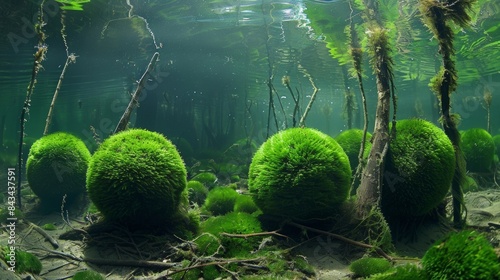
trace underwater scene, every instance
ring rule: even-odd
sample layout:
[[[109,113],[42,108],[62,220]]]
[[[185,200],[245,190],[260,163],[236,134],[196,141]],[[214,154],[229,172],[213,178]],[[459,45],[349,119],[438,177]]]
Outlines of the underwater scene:
[[[493,0],[4,0],[0,6],[0,155],[0,279],[188,279],[441,279],[500,279],[500,109],[500,64],[500,1]]]

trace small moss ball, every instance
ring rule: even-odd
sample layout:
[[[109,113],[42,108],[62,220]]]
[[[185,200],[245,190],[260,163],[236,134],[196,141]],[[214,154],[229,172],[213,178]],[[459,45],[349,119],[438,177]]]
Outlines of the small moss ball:
[[[500,133],[499,135],[495,135],[493,138],[493,139],[495,146],[495,153],[498,158],[500,158]]]
[[[479,186],[475,179],[469,176],[466,176],[465,179],[463,187],[462,185],[463,191],[464,193],[473,191],[477,191],[479,190]]]
[[[355,172],[359,163],[359,158],[358,158],[362,140],[363,138],[363,130],[357,129],[350,129],[342,132],[334,138],[337,142],[343,149],[347,156],[348,156],[352,172]],[[369,154],[372,144],[370,140],[372,136],[371,134],[367,132],[364,150],[363,158],[367,158]]]
[[[485,130],[480,128],[474,128],[465,131],[461,137],[461,148],[467,163],[467,170],[471,172],[490,172],[493,163],[493,159],[495,152],[495,145],[493,137]]]
[[[217,176],[213,173],[209,172],[201,172],[193,177],[191,180],[200,182],[206,186],[207,188],[212,189],[216,184],[218,180]]]
[[[262,144],[255,154],[250,166],[248,182],[249,190],[258,206],[263,213],[273,215],[304,220],[331,217],[336,211],[339,205],[347,199],[351,180],[351,170],[348,157],[338,143],[331,137],[319,131],[309,128],[291,128],[275,134]]]
[[[392,216],[407,217],[411,216],[416,217],[426,214],[437,206],[444,198],[450,188],[455,168],[455,160],[454,149],[451,142],[442,130],[430,122],[419,119],[398,120],[395,140],[391,140],[385,162],[385,170],[383,180],[381,204],[383,213]]]
[[[392,265],[387,259],[381,258],[369,257],[359,259],[355,261],[350,264],[349,268],[355,275],[363,277],[367,277],[378,273],[382,273],[387,271],[391,269]]]
[[[104,276],[103,276],[97,272],[92,270],[87,270],[83,271],[80,271],[75,274],[71,279],[74,280],[105,280]]]
[[[42,264],[38,258],[34,255],[28,252],[20,250],[10,251],[9,247],[3,247],[2,252],[4,259],[7,264],[11,265],[10,261],[15,263],[15,271],[20,274],[28,272],[36,274],[40,274],[42,268]],[[16,255],[12,255],[13,252]]]
[[[201,182],[193,180],[191,180],[187,182],[187,188],[189,196],[189,201],[198,205],[203,205],[209,191],[208,190]]]
[[[205,232],[197,237],[193,240],[196,245],[197,245],[197,249],[198,255],[203,256],[210,256],[216,254],[219,250],[223,250],[222,249],[219,238],[217,237],[213,234]]]
[[[439,241],[428,250],[422,259],[422,265],[424,270],[431,279],[467,279],[488,280],[500,279],[500,262],[492,246],[484,236],[474,231],[461,231],[463,232],[454,233]]]
[[[43,203],[56,207],[60,207],[64,195],[66,195],[66,202],[85,192],[85,177],[91,155],[84,142],[75,136],[64,132],[57,132],[45,136],[34,142],[29,153],[26,167],[27,179],[30,187]]]
[[[236,212],[240,212],[253,213],[259,210],[252,197],[248,195],[239,195],[236,200],[234,206],[234,211]]]
[[[169,221],[174,216],[178,214],[183,191],[187,200],[186,181],[187,173],[183,162],[174,145],[161,134],[140,129],[130,129],[113,135],[104,141],[92,157],[87,174],[87,187],[90,198],[107,220],[120,222],[127,225],[155,227]]]
[[[237,234],[246,234],[262,232],[261,224],[257,218],[250,214],[242,212],[232,212],[222,216],[211,217],[201,224],[201,232],[209,233],[219,238],[224,249],[224,252],[221,252],[224,257],[243,257],[251,255],[251,252],[257,248],[262,238],[257,236],[245,238],[236,238],[223,235],[220,233]]]
[[[203,206],[204,209],[210,212],[214,215],[223,215],[232,211],[233,211],[236,200],[239,195],[234,189],[227,187],[216,187],[209,192]]]

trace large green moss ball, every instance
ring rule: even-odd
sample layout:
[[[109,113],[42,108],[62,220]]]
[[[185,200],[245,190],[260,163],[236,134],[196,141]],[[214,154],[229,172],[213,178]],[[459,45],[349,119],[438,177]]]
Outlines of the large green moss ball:
[[[27,179],[30,187],[36,195],[40,198],[42,202],[50,206],[60,207],[65,194],[67,202],[85,191],[85,178],[87,169],[91,155],[84,143],[80,139],[73,135],[63,132],[57,132],[43,137],[34,142],[29,153],[26,167]]]
[[[491,280],[500,279],[500,262],[492,246],[484,236],[474,231],[464,231],[452,234],[444,239],[439,241],[428,250],[422,259],[422,266],[430,279],[464,279]]]
[[[471,172],[490,172],[493,161],[495,150],[495,145],[494,141],[492,137],[486,130],[479,128],[474,128],[465,131],[462,135],[461,140],[461,147],[465,158],[467,163],[467,170]]]
[[[256,203],[263,213],[289,218],[306,219],[324,218],[332,216],[340,204],[346,200],[349,191],[351,179],[351,170],[348,157],[338,143],[331,137],[319,131],[309,128],[292,128],[280,132],[274,135],[261,145],[254,156],[250,166],[248,182],[250,192],[253,196]]]
[[[355,172],[359,163],[359,158],[358,158],[362,140],[363,138],[363,130],[357,129],[350,129],[342,132],[334,138],[337,142],[343,149],[347,156],[348,156],[352,172]],[[371,134],[367,132],[364,150],[363,158],[368,157],[372,144],[370,140],[372,136]]]
[[[94,154],[91,160],[87,174],[87,187],[90,198],[107,220],[117,221],[129,225],[141,225],[154,226],[165,222],[178,213],[182,197],[181,196],[186,187],[187,181],[187,173],[183,161],[174,145],[161,134],[139,129],[131,129],[116,134],[105,140]]]
[[[408,119],[397,122],[396,138],[391,140],[385,162],[385,169],[383,181],[381,204],[383,213],[387,215],[404,217],[411,216],[421,216],[433,209],[443,200],[450,188],[455,168],[455,160],[454,149],[451,142],[442,130],[430,122],[419,119]]]

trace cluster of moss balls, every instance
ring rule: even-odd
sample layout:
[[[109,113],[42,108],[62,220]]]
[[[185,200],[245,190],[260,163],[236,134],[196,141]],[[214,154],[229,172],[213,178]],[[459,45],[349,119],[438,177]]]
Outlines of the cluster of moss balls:
[[[471,172],[490,172],[493,163],[495,151],[495,143],[492,136],[485,130],[480,128],[472,128],[462,133],[461,138],[461,147],[467,163],[467,170]]]
[[[30,187],[43,203],[49,206],[60,207],[63,198],[66,194],[66,199],[69,200],[85,192],[85,177],[91,154],[83,142],[75,136],[64,132],[57,132],[43,137],[34,142],[29,153],[26,167],[27,179]]]
[[[292,128],[277,133],[264,142],[254,155],[249,171],[248,186],[251,193],[257,205],[263,213],[288,218],[306,220],[331,217],[338,210],[338,206],[346,200],[349,191],[351,179],[351,170],[348,157],[338,143],[331,137],[319,131],[309,128]]]
[[[419,119],[408,119],[397,122],[396,137],[391,141],[385,161],[385,169],[383,181],[381,203],[383,213],[390,216],[407,217],[423,216],[440,204],[450,189],[455,167],[455,158],[453,144],[442,130],[430,122]]]
[[[185,166],[175,146],[161,134],[140,129],[131,129],[116,134],[105,140],[94,154],[88,168],[87,177],[87,187],[90,198],[107,220],[114,221],[129,225],[153,227],[167,223],[179,213],[179,209],[182,204],[187,202],[186,178],[187,174]]]

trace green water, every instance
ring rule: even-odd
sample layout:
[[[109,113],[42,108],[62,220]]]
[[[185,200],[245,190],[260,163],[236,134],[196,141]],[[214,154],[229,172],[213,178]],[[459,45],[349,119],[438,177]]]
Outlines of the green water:
[[[45,16],[48,52],[36,84],[26,125],[26,136],[36,139],[42,135],[49,106],[66,58],[66,50],[61,34],[61,16],[64,21],[68,52],[77,55],[76,63],[69,65],[56,103],[51,131],[69,131],[92,145],[93,140],[90,126],[94,127],[101,139],[106,138],[115,127],[153,53],[158,50],[160,57],[140,106],[133,115],[131,125],[161,132],[171,139],[185,138],[196,151],[216,150],[222,152],[238,139],[249,137],[261,144],[266,136],[286,127],[291,127],[294,104],[292,97],[280,80],[289,75],[291,88],[300,95],[299,114],[303,113],[313,91],[311,80],[320,91],[305,124],[334,136],[347,128],[344,113],[344,95],[347,87],[354,93],[358,110],[354,112],[353,126],[362,127],[362,112],[357,81],[348,73],[352,65],[331,56],[324,40],[334,40],[340,51],[348,45],[344,30],[352,18],[363,38],[361,11],[351,13],[348,1],[173,1],[113,1],[93,0],[82,5],[83,11],[62,11],[60,4],[46,0]],[[440,60],[435,40],[422,22],[415,1],[380,1],[380,7],[392,36],[396,88],[398,96],[398,118],[422,117],[436,123],[439,115],[436,99],[428,88],[429,81],[439,68]],[[500,49],[498,21],[500,6],[496,1],[478,1],[473,19],[473,27],[465,30],[456,29],[457,66],[459,73],[459,87],[453,99],[453,110],[463,115],[460,129],[486,126],[486,113],[482,99],[483,91],[488,88],[493,96],[491,134],[500,133],[500,111],[493,109],[499,106],[500,64],[497,60]],[[5,118],[2,142],[3,153],[15,156],[19,129],[19,118],[29,82],[37,40],[31,29],[38,10],[38,1],[9,1],[2,4],[0,25],[4,39],[0,42],[0,117]],[[368,55],[364,55],[364,79],[367,96],[371,130],[376,102],[376,89]],[[332,16],[330,33],[338,37],[331,39],[330,35],[314,29],[314,19],[308,18],[307,10],[319,9]],[[276,118],[269,118],[269,80],[275,90],[273,96]]]

